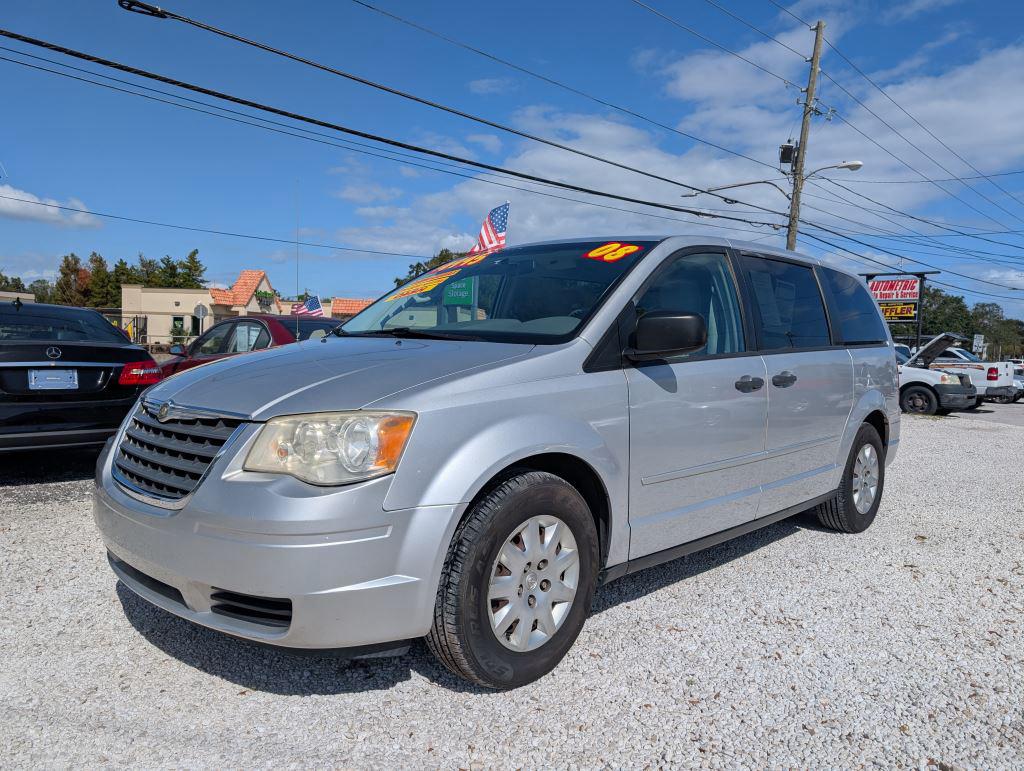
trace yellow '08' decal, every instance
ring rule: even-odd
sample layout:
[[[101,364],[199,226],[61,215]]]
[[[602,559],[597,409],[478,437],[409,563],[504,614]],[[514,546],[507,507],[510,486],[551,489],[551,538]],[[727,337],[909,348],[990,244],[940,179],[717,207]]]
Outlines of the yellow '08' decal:
[[[584,257],[605,262],[614,262],[622,258],[639,250],[640,246],[632,244],[623,244],[619,242],[610,242],[589,251]]]

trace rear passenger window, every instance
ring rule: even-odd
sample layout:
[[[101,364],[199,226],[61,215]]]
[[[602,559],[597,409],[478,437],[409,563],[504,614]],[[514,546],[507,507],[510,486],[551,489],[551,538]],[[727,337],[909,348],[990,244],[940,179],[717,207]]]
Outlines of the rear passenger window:
[[[766,350],[830,346],[829,328],[820,290],[812,269],[806,266],[744,255],[743,262],[753,293],[754,304],[758,312],[755,321],[759,328],[762,348]]]
[[[874,300],[869,293],[864,283],[851,276],[829,268],[822,268],[821,272],[825,283],[832,295],[836,323],[843,342],[847,344],[870,343],[884,343],[888,336]]]

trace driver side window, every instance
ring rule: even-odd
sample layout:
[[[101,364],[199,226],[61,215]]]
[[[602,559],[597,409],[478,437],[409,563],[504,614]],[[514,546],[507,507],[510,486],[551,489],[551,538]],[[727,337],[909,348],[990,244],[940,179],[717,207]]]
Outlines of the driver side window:
[[[663,268],[637,302],[637,317],[655,311],[700,313],[707,325],[708,341],[705,348],[689,355],[709,355],[742,352],[745,348],[737,292],[726,256],[722,254],[692,254],[678,258]]]

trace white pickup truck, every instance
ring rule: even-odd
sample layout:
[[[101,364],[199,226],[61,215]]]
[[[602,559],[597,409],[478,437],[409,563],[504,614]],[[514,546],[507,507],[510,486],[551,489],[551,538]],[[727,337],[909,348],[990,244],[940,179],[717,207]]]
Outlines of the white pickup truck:
[[[950,347],[934,359],[929,367],[947,371],[968,374],[972,382],[976,386],[979,398],[998,400],[1006,399],[1012,401],[1017,389],[1014,384],[1014,365],[1009,361],[1000,362],[984,361],[974,354],[962,348]]]
[[[959,336],[951,333],[945,333],[932,339],[914,355],[906,345],[895,345],[895,351],[899,373],[900,407],[904,412],[928,415],[947,414],[952,411],[975,409],[978,404],[978,392],[968,375],[942,369],[931,369],[932,361],[951,344],[960,340]]]

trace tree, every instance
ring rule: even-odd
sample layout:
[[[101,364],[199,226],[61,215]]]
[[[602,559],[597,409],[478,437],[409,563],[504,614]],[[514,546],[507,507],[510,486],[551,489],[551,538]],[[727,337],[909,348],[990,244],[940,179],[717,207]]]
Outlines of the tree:
[[[949,294],[940,289],[926,285],[920,310],[923,314],[922,334],[929,337],[945,332],[951,332],[964,335],[970,334],[973,326],[970,310],[961,296]],[[893,336],[914,336],[916,332],[916,324],[893,324],[891,328]]]
[[[205,266],[200,260],[198,256],[198,249],[194,249],[188,253],[184,260],[179,263],[179,269],[182,275],[182,286],[186,288],[203,288],[206,283],[204,276],[206,270]]]
[[[121,258],[115,264],[112,273],[112,282],[119,291],[122,284],[140,284],[144,283],[141,273],[137,267],[129,265],[125,259]]]
[[[401,277],[395,277],[394,282],[396,287],[400,286],[428,271],[441,266],[446,263],[464,256],[467,253],[457,252],[453,252],[446,248],[442,248],[439,253],[425,262],[419,262],[409,265],[407,276]]]
[[[179,264],[168,255],[160,260],[158,269],[154,278],[154,286],[169,288],[176,288],[181,286],[181,278],[179,270]]]
[[[13,276],[9,277],[0,272],[0,291],[19,292],[24,292],[28,291],[20,277]]]
[[[88,271],[82,265],[81,260],[75,253],[69,253],[61,258],[58,274],[54,289],[54,302],[64,305],[85,306],[85,289],[88,284],[89,276]]]
[[[36,302],[41,303],[50,303],[55,301],[54,294],[54,287],[52,283],[45,279],[40,278],[33,281],[29,284],[28,291],[33,293]]]
[[[137,283],[141,283],[147,287],[158,287],[163,286],[159,283],[160,263],[155,259],[147,258],[140,252],[137,259],[137,270],[140,281]]]
[[[92,307],[117,307],[120,303],[120,288],[116,286],[105,259],[98,253],[92,252],[89,258],[89,269],[90,277],[86,295],[88,305]]]

